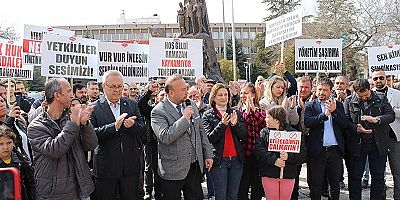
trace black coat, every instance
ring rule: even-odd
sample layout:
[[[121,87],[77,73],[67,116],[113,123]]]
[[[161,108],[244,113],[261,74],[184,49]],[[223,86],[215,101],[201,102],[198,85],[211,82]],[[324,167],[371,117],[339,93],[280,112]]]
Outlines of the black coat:
[[[25,157],[14,149],[12,153],[11,159],[11,163],[7,164],[0,159],[0,168],[5,168],[12,167],[16,168],[20,171],[21,181],[21,190],[22,200],[35,200],[36,198],[35,187],[34,174],[33,169],[30,165],[29,160],[27,157]],[[7,173],[1,173],[0,176],[0,191],[2,191],[4,186],[11,187],[13,187],[13,178],[11,174]]]
[[[280,157],[280,152],[274,152],[268,151],[269,139],[269,128],[267,127],[260,130],[260,136],[257,140],[256,146],[254,152],[255,156],[259,163],[259,172],[262,177],[276,178],[280,178],[280,168],[274,165],[276,160]],[[304,163],[306,158],[306,146],[304,142],[303,137],[302,140],[300,149],[300,153],[288,153],[288,158],[285,163],[285,166],[283,174],[283,179],[294,179],[297,175],[297,165]],[[289,125],[285,125],[284,130],[287,131],[298,131],[294,129]]]
[[[121,97],[120,102],[120,114],[126,113],[128,114],[127,118],[133,116],[137,117],[133,126],[129,128],[125,128],[123,124],[117,132],[114,123],[115,123],[115,119],[107,101],[103,95],[101,98],[95,102],[95,108],[91,115],[90,120],[95,129],[95,132],[98,138],[98,145],[95,150],[93,164],[94,162],[94,173],[97,178],[118,178],[122,176],[128,176],[136,174],[140,172],[140,150],[138,144],[138,138],[145,134],[145,127],[144,122],[140,114],[137,103],[125,97]]]
[[[374,139],[378,148],[380,155],[384,155],[387,153],[390,128],[389,124],[395,121],[395,114],[385,95],[371,90],[371,98],[368,102],[369,106],[364,112],[361,108],[363,102],[359,101],[355,94],[346,98],[344,102],[344,106],[345,112],[347,118],[350,122],[348,133],[346,136],[346,143],[347,149],[352,156],[359,156],[361,148],[361,144],[362,138],[361,134],[357,133],[357,124],[363,123],[364,128],[368,128],[373,129]],[[376,124],[361,122],[361,115],[369,115],[373,117],[380,117],[380,123]]]
[[[204,128],[209,140],[213,147],[214,161],[213,166],[220,166],[223,153],[225,138],[225,133],[227,125],[223,124],[220,117],[217,114],[215,108],[208,109],[203,115],[203,124]],[[241,140],[245,139],[247,135],[247,129],[245,125],[245,122],[240,111],[236,110],[238,118],[238,123],[234,126],[229,124],[232,134],[233,139],[237,154],[242,164],[244,160],[244,155]],[[228,107],[227,113],[232,113],[233,109]]]
[[[322,149],[323,145],[324,123],[328,118],[321,110],[320,104],[318,99],[315,99],[310,102],[306,103],[305,108],[304,119],[304,123],[307,128],[310,128],[309,133],[307,140],[307,148],[309,157],[314,157],[318,156]],[[343,105],[340,101],[336,101],[336,110],[331,113],[332,119],[333,130],[339,147],[343,157],[345,152],[344,130],[349,127],[349,122],[346,118],[344,111]]]

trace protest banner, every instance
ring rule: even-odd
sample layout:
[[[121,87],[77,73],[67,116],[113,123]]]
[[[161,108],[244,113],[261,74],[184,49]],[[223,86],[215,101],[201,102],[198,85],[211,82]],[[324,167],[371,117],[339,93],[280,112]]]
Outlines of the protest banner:
[[[295,39],[295,73],[317,73],[321,72],[328,73],[341,73],[342,69],[342,39]]]
[[[97,80],[102,83],[102,77],[105,72],[111,70],[116,70],[122,73],[124,82],[148,82],[148,70],[149,46],[144,44],[115,43],[113,42],[99,42],[99,63],[98,76]]]
[[[300,132],[292,132],[280,131],[270,130],[269,134],[268,143],[268,151],[275,152],[300,153],[301,143],[301,137],[302,133]],[[284,178],[283,177],[284,168],[282,167],[280,171],[280,179]]]
[[[41,46],[43,35],[47,34],[51,34],[69,36],[74,36],[74,32],[72,31],[55,28],[49,27],[45,27],[30,25],[26,25],[25,23],[24,27],[23,50],[23,65],[25,65],[40,66],[42,57],[41,56]]]
[[[42,76],[71,78],[92,79],[97,79],[98,73],[98,40],[75,37],[62,36],[56,35],[48,35],[48,34],[43,37],[42,47],[42,67],[41,74]]]
[[[168,77],[174,74],[179,74],[185,77],[189,77],[194,78],[203,75],[203,43],[202,39],[194,39],[172,38],[150,38],[149,53],[150,51],[149,66],[149,77]]]
[[[33,78],[33,67],[31,66],[23,66],[22,48],[23,48],[21,43],[19,42],[14,41],[10,40],[0,39],[0,77],[4,77],[25,80],[32,80]]]
[[[268,151],[278,152],[285,151],[285,152],[298,153],[300,152],[301,138],[301,132],[292,132],[278,131],[270,130],[268,145]]]
[[[289,13],[276,18],[266,22],[266,28],[265,47],[268,47],[285,41],[302,35],[302,9],[298,9]]]
[[[373,47],[369,47],[368,50],[368,54],[369,74],[371,75],[373,71],[378,69],[382,69],[384,70],[386,75],[394,75],[399,76],[400,74],[400,45],[388,45],[390,46]]]

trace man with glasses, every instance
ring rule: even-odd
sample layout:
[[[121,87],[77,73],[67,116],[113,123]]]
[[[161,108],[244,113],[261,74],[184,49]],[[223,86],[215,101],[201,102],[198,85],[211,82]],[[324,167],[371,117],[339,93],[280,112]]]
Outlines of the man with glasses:
[[[355,81],[353,85],[354,93],[345,100],[344,104],[346,116],[350,122],[346,139],[346,143],[347,147],[346,152],[348,158],[349,186],[349,197],[353,200],[361,200],[361,180],[364,170],[366,159],[368,157],[369,164],[371,175],[371,182],[370,199],[385,199],[384,180],[384,174],[386,165],[389,137],[390,128],[389,124],[395,120],[395,114],[385,95],[381,93],[370,90],[370,83],[365,79],[360,79]],[[382,78],[375,76],[375,81]]]
[[[119,200],[138,199],[138,193],[139,175],[141,167],[140,164],[140,154],[137,139],[145,133],[145,129],[144,122],[140,114],[137,103],[125,97],[122,97],[123,81],[122,75],[119,71],[111,70],[105,73],[103,77],[103,84],[102,86],[104,93],[99,100],[95,102],[95,108],[90,118],[90,120],[95,128],[95,132],[98,138],[99,144],[95,150],[94,155],[94,171],[97,200],[104,200],[117,199],[117,188],[119,192]]]
[[[388,142],[389,146],[389,150],[388,155],[390,167],[394,182],[394,194],[393,199],[398,200],[400,199],[400,97],[400,91],[392,88],[387,84],[387,77],[383,70],[377,70],[372,73],[372,79],[374,83],[375,87],[373,90],[383,93],[388,99],[395,113],[395,122],[391,123],[390,125],[389,138]]]

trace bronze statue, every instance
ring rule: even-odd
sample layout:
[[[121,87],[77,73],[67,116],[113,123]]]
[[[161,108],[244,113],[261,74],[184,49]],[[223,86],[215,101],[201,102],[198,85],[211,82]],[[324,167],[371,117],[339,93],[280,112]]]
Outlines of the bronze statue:
[[[177,18],[177,22],[178,22],[181,34],[182,35],[184,35],[186,33],[185,20],[185,12],[186,12],[185,8],[182,3],[183,2],[179,2],[180,9],[176,12],[178,12]]]
[[[197,32],[200,33],[206,33],[207,31],[204,26],[203,20],[205,15],[203,9],[203,2],[202,4],[201,0],[196,0],[196,3],[194,4],[194,8],[193,8],[195,13],[197,24]]]
[[[186,9],[185,14],[185,22],[186,34],[194,33],[193,12],[193,5],[192,0],[188,0],[187,2],[186,0],[186,6],[185,4]]]

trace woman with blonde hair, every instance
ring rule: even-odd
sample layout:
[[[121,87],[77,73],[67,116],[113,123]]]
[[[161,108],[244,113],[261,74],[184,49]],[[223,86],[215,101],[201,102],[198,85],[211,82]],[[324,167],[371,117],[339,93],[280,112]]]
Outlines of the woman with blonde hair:
[[[243,150],[240,141],[246,137],[247,131],[241,112],[237,110],[232,109],[229,105],[231,98],[229,87],[218,82],[211,90],[209,100],[212,108],[204,112],[203,117],[203,126],[210,142],[213,146],[213,151],[215,155],[213,159],[214,161],[213,166],[210,171],[211,178],[214,185],[215,195],[215,200],[236,200],[238,197],[239,186],[243,168],[244,156]]]
[[[287,82],[281,77],[276,75],[272,77],[271,77],[267,83],[265,88],[264,97],[260,102],[260,106],[264,109],[267,110],[272,107],[275,106],[280,105],[284,107],[287,113],[287,123],[291,125],[296,125],[299,121],[299,116],[295,109],[296,103],[296,99],[294,95],[288,98],[286,97],[287,95]]]

